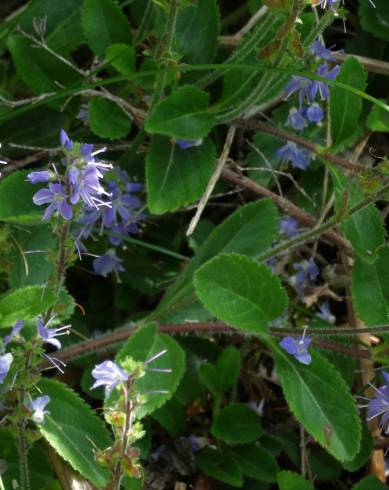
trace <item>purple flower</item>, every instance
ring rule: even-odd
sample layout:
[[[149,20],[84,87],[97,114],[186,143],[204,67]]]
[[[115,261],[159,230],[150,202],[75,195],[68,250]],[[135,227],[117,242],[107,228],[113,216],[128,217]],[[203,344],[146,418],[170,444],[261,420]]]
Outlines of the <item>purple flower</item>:
[[[109,396],[113,389],[120,384],[127,381],[129,377],[129,374],[117,364],[111,361],[105,361],[95,366],[95,367],[92,371],[92,375],[96,380],[90,389],[94,389],[101,386],[106,386],[107,395]]]
[[[305,260],[299,263],[294,263],[293,267],[296,272],[296,274],[289,279],[290,284],[296,289],[301,300],[304,296],[304,288],[308,286],[313,285],[319,273],[319,269],[313,259],[308,260],[310,261]]]
[[[326,300],[320,305],[319,306],[320,313],[316,315],[323,320],[328,322],[330,323],[334,323],[335,321],[335,317],[331,313],[328,300]]]
[[[64,335],[70,335],[70,325],[59,327],[61,328],[56,328],[50,329],[45,326],[41,317],[38,318],[37,330],[38,336],[42,339],[44,343],[51,344],[59,350],[61,347],[61,343],[56,337]]]
[[[60,142],[63,147],[68,151],[71,151],[73,148],[73,143],[68,136],[64,129],[61,129],[60,134]]]
[[[381,416],[380,425],[382,430],[383,428],[386,435],[389,433],[389,428],[388,424],[389,420],[389,373],[385,371],[382,371],[386,384],[375,389],[376,393],[376,397],[370,400],[368,405],[367,422],[378,416]]]
[[[93,267],[96,274],[106,277],[109,273],[113,272],[117,275],[125,270],[122,264],[123,260],[118,258],[114,249],[109,249],[105,254],[97,258],[93,262]]]
[[[287,120],[286,121],[286,125],[291,127],[296,130],[301,130],[307,127],[308,123],[305,117],[304,116],[304,112],[303,110],[299,110],[294,107],[290,109]]]
[[[11,333],[4,338],[3,343],[4,347],[6,347],[19,333],[23,327],[24,323],[23,321],[19,320],[17,321],[16,321],[12,328],[12,329]]]
[[[55,173],[47,170],[43,171],[38,171],[30,172],[27,176],[27,180],[29,180],[31,184],[34,184],[48,182],[54,178],[56,177]]]
[[[55,211],[59,212],[63,219],[67,220],[71,219],[73,214],[72,209],[66,198],[64,186],[61,184],[55,183],[57,184],[50,183],[48,188],[41,189],[33,196],[33,200],[34,204],[40,206],[44,204],[49,204],[45,211],[43,219],[48,221]]]
[[[333,55],[333,52],[328,48],[318,39],[311,45],[310,49],[311,53],[315,55],[317,58],[322,59],[328,61],[336,61],[336,59]]]
[[[13,358],[12,354],[8,353],[7,354],[1,355],[0,358],[0,383],[1,385],[4,381],[9,371]]]
[[[298,235],[299,233],[299,222],[295,218],[288,216],[286,216],[280,220],[280,228],[281,232],[288,236],[286,237],[292,238]]]
[[[203,138],[199,138],[201,139],[191,140],[183,140],[185,139],[180,140],[176,140],[176,144],[182,149],[187,149],[192,147],[201,146],[201,145],[203,142]]]
[[[109,195],[101,185],[100,182],[102,175],[96,167],[93,165],[87,165],[85,169],[81,170],[75,167],[71,168],[68,173],[72,194],[70,200],[73,205],[77,204],[80,199],[89,207],[97,207],[97,205],[105,205],[109,204],[104,202],[99,198],[95,196]]]
[[[281,159],[282,162],[290,162],[294,168],[298,168],[302,170],[306,170],[310,163],[311,153],[306,149],[300,149],[294,142],[288,141],[285,145],[279,148],[276,152],[276,156]]]
[[[286,98],[290,97],[292,94],[297,92],[299,101],[300,110],[306,98],[310,102],[310,92],[311,80],[305,77],[297,76],[293,76],[291,80],[285,88],[285,92]]]
[[[312,338],[303,336],[296,338],[291,337],[287,336],[280,341],[279,345],[288,353],[293,356],[301,363],[307,365],[311,363],[311,356],[307,350],[309,346],[312,341]]]
[[[33,412],[31,417],[34,422],[42,424],[44,423],[44,418],[46,414],[50,414],[49,410],[45,410],[45,408],[50,401],[50,397],[46,395],[35,398],[37,399],[32,400],[27,403],[27,408]]]
[[[306,107],[305,113],[307,118],[309,122],[316,123],[321,123],[323,119],[324,115],[324,113],[322,109],[319,104],[315,103],[312,103],[307,109]]]
[[[328,85],[325,82],[313,80],[310,85],[309,90],[309,100],[313,102],[319,92],[322,101],[328,98],[330,93]],[[339,73],[340,67],[337,65],[331,68],[329,66],[326,62],[317,67],[316,74],[321,77],[330,80],[335,80]]]

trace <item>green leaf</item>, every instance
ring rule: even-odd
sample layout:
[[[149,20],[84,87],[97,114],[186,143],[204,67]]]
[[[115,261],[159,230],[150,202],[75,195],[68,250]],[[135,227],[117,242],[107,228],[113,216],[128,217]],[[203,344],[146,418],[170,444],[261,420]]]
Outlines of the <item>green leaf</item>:
[[[190,301],[194,303],[196,299],[192,282],[194,272],[204,263],[218,254],[235,252],[251,256],[259,254],[266,250],[276,238],[278,234],[278,216],[276,207],[270,200],[264,199],[243,206],[234,211],[224,222],[217,226],[201,246],[195,256],[167,293],[156,311],[157,316],[162,313],[165,321],[170,317],[165,315],[176,311],[182,304],[185,309]]]
[[[102,138],[107,138],[113,140],[125,137],[128,133],[131,127],[131,121],[128,115],[115,103],[103,98],[97,97],[90,100],[88,106],[88,123],[92,131],[98,136]]]
[[[389,113],[378,106],[374,105],[371,110],[367,118],[366,122],[366,126],[369,130],[379,132],[389,132]]]
[[[94,453],[95,448],[102,450],[112,445],[112,441],[107,428],[85,401],[80,398],[77,393],[58,381],[43,378],[38,384],[44,394],[50,396],[50,401],[47,407],[50,413],[45,416],[45,423],[39,426],[40,431],[45,439],[49,442],[62,458],[69,462],[71,466],[98,487],[107,485],[109,474],[108,470],[99,465],[96,461]]]
[[[152,139],[146,162],[146,171],[148,206],[151,213],[161,214],[192,203],[202,196],[205,190],[216,164],[216,152],[212,139],[206,138],[201,146],[193,147],[183,150],[173,143],[166,137],[154,136]]]
[[[161,134],[180,139],[194,140],[205,137],[211,130],[215,122],[215,117],[206,111],[209,103],[209,94],[194,86],[186,85],[179,88],[171,95],[160,102],[152,109],[148,118],[145,123],[145,127],[146,131],[152,134]]]
[[[269,482],[275,482],[277,478],[277,474],[279,471],[279,467],[275,458],[266,450],[259,446],[251,445],[241,445],[233,451],[241,471],[244,475],[257,480]]]
[[[259,438],[262,433],[262,429],[259,417],[253,410],[246,405],[237,403],[231,403],[220,411],[214,419],[212,424],[211,431],[212,435],[219,439],[231,444],[244,444],[253,442]]]
[[[334,86],[331,90],[330,101],[331,127],[332,141],[335,148],[346,142],[355,132],[358,124],[358,120],[362,110],[362,99],[358,96],[350,92]],[[349,57],[343,64],[336,80],[349,85],[364,92],[366,86],[366,73],[362,66],[356,58]]]
[[[17,320],[21,319],[26,321],[34,318],[45,311],[56,302],[56,295],[50,289],[40,286],[29,286],[10,291],[0,296],[0,327],[9,327]]]
[[[342,221],[341,228],[347,238],[351,243],[357,255],[366,262],[373,263],[378,259],[379,251],[385,242],[385,237],[386,233],[380,213],[374,204],[370,204],[351,216]],[[336,198],[336,207],[339,213],[344,206],[343,199],[344,192],[347,192],[349,199],[349,206],[356,205],[361,199],[361,192],[358,187],[337,169],[332,168],[331,171],[333,177],[334,187]]]
[[[18,23],[23,30],[31,34],[36,35],[34,27],[34,19],[45,19],[45,41],[55,52],[69,53],[84,42],[84,38],[81,26],[81,4],[80,0],[36,0],[28,4],[27,8],[23,12]]]
[[[219,33],[220,27],[218,6],[216,0],[198,0],[196,3],[180,10],[177,17],[174,39],[175,50],[184,55],[184,61],[192,64],[209,63],[213,60],[216,52],[217,44],[217,37]]]
[[[186,426],[186,416],[185,411],[183,406],[179,404],[175,398],[173,398],[166,402],[162,407],[157,410],[153,412],[152,417],[154,419],[166,430],[173,436],[178,436],[184,433]]]
[[[133,47],[125,44],[113,44],[107,48],[106,55],[107,62],[108,62],[120,73],[124,75],[129,75],[134,73],[135,69],[135,51]]]
[[[25,179],[29,171],[20,171],[12,174],[4,179],[0,184],[0,221],[3,221],[18,224],[29,224],[42,223],[43,209],[35,205],[32,200],[35,193],[39,190],[40,186],[33,185]]]
[[[18,228],[13,231],[13,238],[18,245],[13,250],[10,260],[12,261],[12,268],[9,274],[9,279],[10,287],[13,288],[36,284],[45,284],[56,265],[50,260],[50,256],[57,247],[57,242],[50,227],[47,224],[38,226]],[[34,253],[35,250],[43,251],[38,253]]]
[[[342,467],[340,463],[327,452],[321,448],[313,448],[309,450],[308,458],[308,462],[310,469],[313,481],[331,481],[338,480],[342,472]]]
[[[257,333],[263,333],[267,331],[269,323],[282,314],[287,305],[288,299],[279,279],[265,266],[245,256],[236,254],[224,254],[216,257],[204,265],[196,272],[194,282],[197,294],[208,310],[212,312],[216,317],[241,330]]]
[[[370,457],[374,448],[374,443],[372,435],[366,424],[362,424],[362,436],[360,449],[353,459],[343,464],[343,466],[347,471],[352,472],[359,470],[363,465]]]
[[[369,264],[361,260],[357,260],[353,268],[352,275],[352,293],[353,303],[359,318],[368,325],[387,324],[389,317],[389,249],[387,246],[381,250],[378,258],[374,264]]]
[[[171,373],[148,371],[144,377],[137,381],[136,386],[137,392],[146,396],[146,401],[137,409],[137,416],[141,418],[159,408],[173,396],[184,373],[185,367],[185,358],[184,351],[173,338],[165,334],[160,334],[156,333],[156,327],[151,323],[140,328],[131,336],[118,353],[116,359],[119,363],[124,360],[127,356],[139,361],[145,362],[155,355],[166,349],[167,352],[164,355],[152,362],[149,367],[171,369]],[[149,393],[156,390],[167,391],[167,393]]]
[[[273,351],[276,364],[276,369],[282,385],[285,397],[291,410],[295,417],[314,438],[331,454],[341,462],[352,460],[359,450],[361,437],[361,426],[356,403],[343,379],[326,359],[315,351],[311,352],[312,360],[311,365],[305,365],[300,363],[273,342],[267,341],[268,345]]]
[[[299,474],[289,471],[283,471],[277,474],[277,479],[279,490],[315,490],[311,483],[306,480]]]
[[[375,476],[371,475],[369,475],[361,480],[355,485],[352,488],[352,490],[386,490],[388,489],[387,485],[386,485],[380,481]]]
[[[225,451],[221,452],[210,448],[206,448],[196,454],[195,461],[201,471],[214,478],[235,487],[241,487],[243,483],[243,479],[238,465],[233,455],[229,452]]]
[[[239,351],[234,346],[228,346],[222,353],[218,359],[216,364],[207,363],[200,366],[199,375],[202,382],[211,393],[215,396],[220,397],[229,389],[233,387],[239,377],[241,360]]]
[[[359,15],[363,29],[368,32],[381,39],[389,40],[388,23],[389,25],[389,3],[385,0],[374,0],[376,8],[373,8],[371,4],[368,0],[360,0],[359,5]]]
[[[131,35],[130,26],[126,17],[121,9],[114,0],[84,0],[82,11],[82,22],[84,33],[89,45],[94,53],[102,59],[105,57],[106,49],[113,44],[120,43],[127,44],[131,44]]]
[[[66,87],[80,80],[80,75],[69,66],[42,48],[32,47],[32,41],[20,35],[14,35],[8,39],[8,46],[10,50],[14,64],[19,75],[26,85],[36,94],[58,92],[59,88],[58,84],[64,87]],[[50,105],[57,106],[57,102]]]

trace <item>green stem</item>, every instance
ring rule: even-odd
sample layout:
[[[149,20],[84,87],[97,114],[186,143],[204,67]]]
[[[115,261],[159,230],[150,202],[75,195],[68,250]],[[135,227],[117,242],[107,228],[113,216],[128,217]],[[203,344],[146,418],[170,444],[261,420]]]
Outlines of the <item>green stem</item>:
[[[164,51],[165,55],[169,55],[172,50],[174,37],[177,18],[178,9],[177,0],[171,0],[168,16],[166,30],[166,45]],[[153,105],[158,102],[161,98],[163,94],[166,83],[167,75],[168,72],[162,71],[157,77],[155,87],[155,91],[153,99]],[[165,60],[164,65],[165,69],[168,65],[168,62],[169,61]]]
[[[268,251],[256,257],[257,261],[263,261],[279,254],[283,252],[288,251],[310,240],[314,239],[322,233],[331,229],[340,223],[344,217],[348,217],[351,216],[370,204],[381,198],[383,195],[389,191],[389,183],[386,183],[378,192],[361,200],[360,202],[348,210],[345,214],[343,209],[341,213],[334,216],[322,224],[306,232],[301,234],[294,238],[281,243]]]
[[[28,464],[28,451],[26,439],[26,423],[24,418],[20,420],[18,427],[18,450],[20,470],[20,476],[21,480],[22,490],[31,490],[30,482]]]
[[[154,5],[152,1],[148,0],[139,28],[138,32],[134,40],[134,44],[135,46],[139,44],[139,43],[143,41],[143,37],[148,27],[150,21],[152,17],[153,9]]]

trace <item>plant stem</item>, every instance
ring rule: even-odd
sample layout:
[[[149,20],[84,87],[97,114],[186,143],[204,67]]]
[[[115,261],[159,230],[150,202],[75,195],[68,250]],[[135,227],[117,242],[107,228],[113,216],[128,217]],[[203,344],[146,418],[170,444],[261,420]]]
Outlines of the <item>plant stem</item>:
[[[165,55],[169,55],[172,49],[174,37],[178,9],[177,0],[171,0],[167,21],[166,30],[166,45],[164,51]],[[153,105],[158,102],[161,98],[163,94],[166,83],[166,80],[168,72],[164,71],[157,76],[155,87],[155,91],[153,99]],[[164,68],[168,67],[168,62],[166,59],[163,64]]]
[[[25,429],[26,427],[26,423],[23,417],[18,424],[18,450],[20,470],[21,485],[23,490],[31,490],[29,475],[28,462],[28,450],[27,446]],[[23,392],[23,398],[25,396]]]

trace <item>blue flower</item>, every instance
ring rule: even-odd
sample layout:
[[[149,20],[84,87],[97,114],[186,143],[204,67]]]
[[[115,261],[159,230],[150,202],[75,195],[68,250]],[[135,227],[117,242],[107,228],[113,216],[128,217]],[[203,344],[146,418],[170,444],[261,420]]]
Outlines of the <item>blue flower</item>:
[[[13,358],[12,354],[8,353],[7,353],[0,356],[0,383],[1,385],[4,381],[8,373],[13,360]]]
[[[305,100],[310,101],[310,92],[311,80],[305,77],[297,76],[293,76],[291,80],[285,88],[285,94],[286,98],[297,92],[300,106],[300,110]]]
[[[376,397],[369,401],[368,406],[367,421],[371,420],[378,416],[382,416],[380,422],[381,429],[384,429],[385,434],[389,434],[389,373],[385,371],[382,371],[386,384],[379,387],[380,388],[375,388],[376,393]]]
[[[301,169],[306,170],[310,163],[311,153],[306,149],[300,149],[294,142],[288,141],[285,145],[279,148],[276,152],[276,156],[281,159],[282,162],[290,162],[293,167]]]
[[[4,347],[6,347],[19,333],[23,327],[24,323],[23,321],[19,320],[17,321],[16,321],[12,328],[12,329],[11,333],[4,338],[3,343]]]
[[[305,260],[299,263],[294,263],[293,267],[296,272],[289,280],[290,284],[295,288],[301,300],[304,296],[304,289],[305,287],[314,285],[314,283],[319,274],[319,270],[315,262],[311,258],[309,261]]]
[[[48,188],[41,189],[33,196],[33,200],[34,204],[40,206],[44,204],[49,204],[45,211],[43,218],[45,220],[49,220],[54,212],[58,211],[62,218],[66,220],[70,220],[73,215],[72,209],[66,198],[64,185],[60,184],[56,183],[57,184],[50,183]]]
[[[319,104],[315,103],[314,103],[305,109],[305,114],[309,122],[316,123],[318,124],[321,123],[324,117],[324,113],[322,108],[321,108]]]
[[[312,342],[312,338],[306,336],[302,336],[295,338],[288,336],[280,341],[279,345],[288,353],[293,356],[301,363],[307,365],[311,363],[311,356],[307,350],[311,342]]]
[[[38,336],[42,339],[44,343],[51,344],[59,350],[61,347],[61,343],[56,337],[64,335],[70,335],[70,327],[69,325],[56,328],[50,329],[45,326],[41,317],[39,316],[37,326],[37,332]]]
[[[35,398],[37,399],[32,400],[27,403],[27,408],[33,412],[31,416],[33,421],[39,424],[43,424],[45,415],[51,413],[47,410],[44,409],[50,401],[50,396],[45,395]]]
[[[320,305],[319,306],[320,313],[317,314],[317,318],[318,317],[325,321],[330,323],[334,323],[335,321],[335,317],[331,313],[328,300],[326,300]]]
[[[199,139],[193,140],[183,140],[185,139],[180,140],[176,140],[176,144],[182,149],[187,149],[192,147],[201,146],[203,142],[203,138]]]
[[[322,41],[318,39],[310,46],[310,50],[312,54],[314,54],[317,58],[322,59],[328,61],[336,61],[336,58],[334,57],[334,53],[322,43]]]
[[[299,222],[295,218],[288,216],[284,216],[280,221],[280,231],[286,235],[287,237],[292,238],[298,235],[299,233]]]
[[[71,190],[71,195],[70,200],[73,205],[77,204],[80,199],[89,207],[98,207],[98,205],[109,205],[110,203],[103,202],[98,196],[104,195],[109,195],[101,185],[100,182],[102,175],[95,165],[87,165],[85,169],[81,169],[74,167],[70,169],[68,173]]]
[[[27,176],[27,180],[32,184],[34,184],[48,182],[51,180],[56,178],[56,177],[55,173],[51,171],[46,170],[44,171],[38,171],[30,172]]]
[[[303,110],[299,110],[294,107],[290,109],[287,120],[286,121],[286,125],[291,127],[296,130],[301,130],[307,127],[308,126],[308,122],[306,118],[305,119],[305,114]]]
[[[95,366],[95,367],[92,371],[92,376],[96,380],[90,389],[94,389],[101,386],[106,386],[107,395],[109,396],[113,389],[120,384],[125,382],[129,379],[129,374],[117,364],[111,361],[105,361]]]
[[[60,142],[63,147],[68,151],[71,151],[73,148],[73,143],[68,136],[66,132],[62,129],[61,128],[60,135]]]
[[[125,270],[122,264],[123,260],[118,258],[114,249],[109,249],[105,254],[97,258],[93,262],[93,267],[96,274],[106,277],[109,273],[113,272],[117,275]]]
[[[309,89],[309,94],[308,99],[312,102],[314,101],[318,93],[319,93],[322,101],[328,98],[330,93],[328,85],[325,82],[313,80],[310,84]],[[340,67],[337,65],[331,68],[327,63],[322,63],[324,64],[319,65],[316,71],[317,75],[318,75],[329,80],[335,80],[339,73]]]

